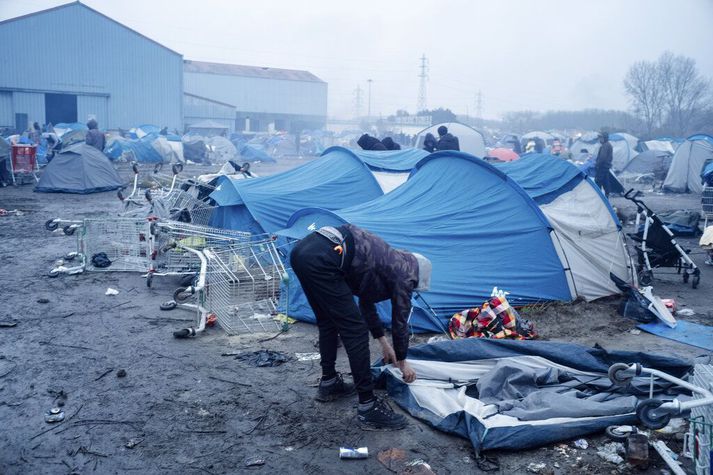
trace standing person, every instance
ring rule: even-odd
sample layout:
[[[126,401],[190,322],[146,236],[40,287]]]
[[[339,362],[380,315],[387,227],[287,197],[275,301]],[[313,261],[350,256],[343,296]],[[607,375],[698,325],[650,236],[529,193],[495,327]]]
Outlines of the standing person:
[[[87,123],[88,131],[85,138],[86,144],[94,147],[103,152],[105,145],[106,139],[104,133],[98,130],[98,122],[94,119],[90,119]]]
[[[38,122],[34,122],[32,126],[32,127],[28,133],[28,138],[31,142],[31,143],[35,145],[39,145],[40,144],[42,132]]]
[[[600,146],[595,163],[595,182],[602,188],[605,195],[608,199],[611,190],[610,175],[610,170],[612,166],[613,158],[613,148],[609,140],[608,132],[599,132],[599,138]]]
[[[412,383],[417,376],[406,360],[408,345],[408,321],[411,311],[411,298],[413,290],[427,290],[430,284],[431,262],[419,254],[394,249],[382,239],[354,225],[347,224],[337,228],[324,227],[302,239],[291,252],[290,263],[317,318],[322,374],[316,400],[326,402],[358,393],[358,421],[366,429],[377,428],[395,430],[404,428],[407,420],[401,415],[395,414],[389,405],[375,396],[370,366],[369,333],[380,342],[385,363],[391,363],[400,369],[406,383]],[[392,307],[392,332],[393,348],[387,341],[374,304],[389,299]],[[345,382],[335,369],[338,337],[343,341],[355,385]],[[354,300],[354,296],[359,296],[359,307]]]
[[[457,137],[449,133],[446,126],[440,126],[437,130],[439,137],[436,148],[438,150],[453,150],[460,151],[459,142]]]

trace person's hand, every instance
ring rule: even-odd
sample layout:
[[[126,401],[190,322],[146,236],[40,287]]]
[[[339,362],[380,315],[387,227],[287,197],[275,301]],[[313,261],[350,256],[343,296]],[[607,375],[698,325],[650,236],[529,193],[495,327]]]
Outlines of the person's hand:
[[[382,348],[383,358],[385,364],[397,364],[397,359],[395,353],[392,347],[386,339],[385,337],[380,337],[379,340]]]
[[[407,383],[412,383],[416,378],[416,373],[405,360],[401,360],[396,363],[397,367],[401,370],[403,376],[403,380]]]

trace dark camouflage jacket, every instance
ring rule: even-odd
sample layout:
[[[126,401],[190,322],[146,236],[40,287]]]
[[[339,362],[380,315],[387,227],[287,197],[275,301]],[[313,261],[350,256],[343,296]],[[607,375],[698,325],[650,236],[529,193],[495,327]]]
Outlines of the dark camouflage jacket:
[[[389,299],[392,306],[392,332],[393,344],[397,359],[404,360],[408,349],[408,321],[411,311],[411,296],[418,283],[418,264],[416,259],[411,253],[394,249],[381,238],[353,225],[347,224],[339,228],[342,233],[349,232],[353,238],[353,249],[347,249],[351,263],[345,273],[345,278],[353,293],[359,297],[359,307],[375,339],[385,335],[374,304]]]

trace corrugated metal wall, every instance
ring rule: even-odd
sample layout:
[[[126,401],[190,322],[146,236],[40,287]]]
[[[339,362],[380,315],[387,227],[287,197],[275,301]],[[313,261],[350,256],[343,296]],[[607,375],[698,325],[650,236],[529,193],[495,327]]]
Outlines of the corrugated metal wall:
[[[147,123],[182,129],[182,85],[183,65],[182,56],[168,50],[80,4],[70,5],[0,24],[0,43],[3,47],[3,65],[0,69],[0,88],[83,94],[108,94],[105,122],[99,125],[107,128],[130,127]],[[78,120],[87,120],[80,113],[99,107],[98,99],[85,97],[79,100]],[[31,120],[44,119],[32,116],[44,110],[44,103],[42,99],[42,109],[17,110],[13,112],[28,112]],[[15,104],[31,105],[21,93]]]
[[[41,124],[45,123],[45,98],[43,93],[35,93],[15,92],[13,95],[13,109],[15,113],[28,113],[28,124],[31,124],[36,121]]]
[[[272,113],[326,116],[327,112],[327,84],[322,82],[292,81],[247,77],[187,72],[183,75],[185,92],[235,105],[237,110],[264,113]]]
[[[12,93],[0,91],[0,128],[5,127],[14,127],[14,116],[12,100]]]
[[[107,116],[108,102],[108,98],[99,96],[86,96],[80,95],[77,99],[77,112],[78,120],[83,121],[91,117],[95,118],[99,124],[105,124],[110,123]]]
[[[221,104],[189,95],[184,95],[184,106],[185,126],[187,127],[191,124],[205,120],[212,120],[229,127],[231,132],[235,132],[235,124],[236,112],[235,108],[230,106]]]

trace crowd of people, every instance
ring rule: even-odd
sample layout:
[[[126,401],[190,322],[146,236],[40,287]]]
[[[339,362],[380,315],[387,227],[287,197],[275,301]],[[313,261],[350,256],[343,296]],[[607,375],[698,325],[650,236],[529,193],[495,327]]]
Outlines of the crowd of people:
[[[453,150],[460,151],[460,145],[457,137],[449,133],[446,126],[441,126],[437,129],[438,139],[431,133],[426,133],[423,145],[423,149],[431,153],[436,151],[445,150]],[[385,137],[381,140],[366,133],[357,140],[357,144],[364,150],[380,151],[389,150],[400,150],[402,147],[389,136]],[[419,144],[414,145],[419,146]]]

